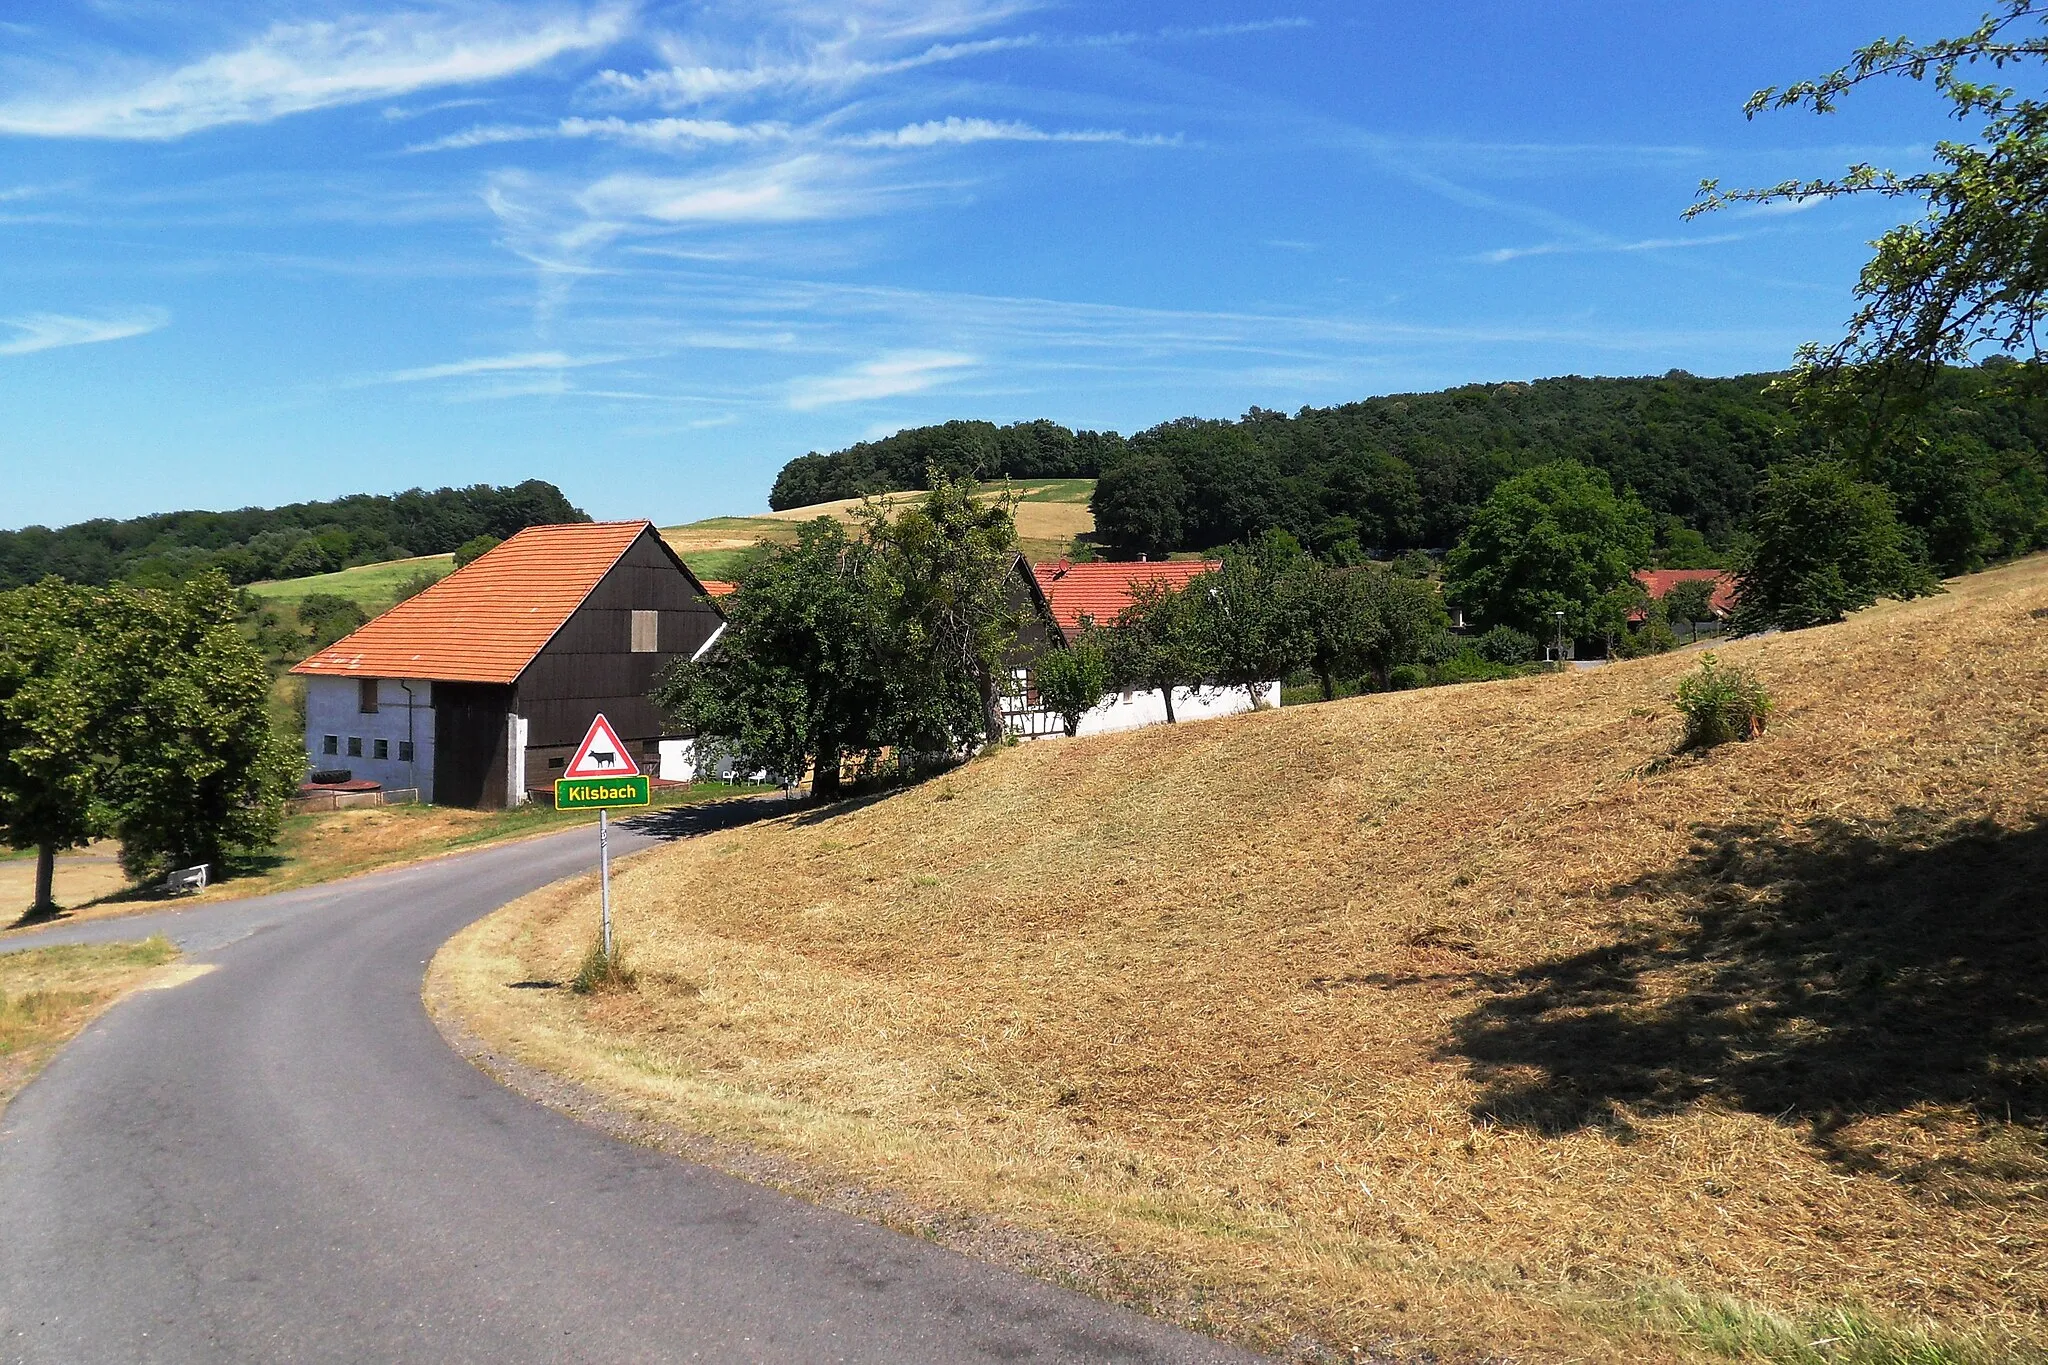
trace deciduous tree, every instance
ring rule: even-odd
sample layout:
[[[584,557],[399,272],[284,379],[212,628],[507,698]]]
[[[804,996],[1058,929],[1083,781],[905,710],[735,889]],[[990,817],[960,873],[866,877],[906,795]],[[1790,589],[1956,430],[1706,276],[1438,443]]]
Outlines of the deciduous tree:
[[[262,657],[240,633],[237,593],[222,575],[209,572],[172,589],[124,589],[105,595],[95,606],[91,658],[96,730],[115,761],[103,784],[127,871],[138,878],[170,867],[209,864],[222,875],[229,854],[261,848],[276,838],[285,800],[304,776],[307,761],[298,743],[271,730],[266,706],[271,679]]]
[[[1061,717],[1068,736],[1076,735],[1081,718],[1098,704],[1110,688],[1110,672],[1107,648],[1102,632],[1087,624],[1059,648],[1046,649],[1036,660],[1035,683],[1043,705]]]
[[[1496,487],[1446,562],[1446,588],[1450,599],[1483,625],[1508,625],[1546,639],[1554,628],[1555,612],[1564,611],[1566,628],[1575,634],[1590,632],[1594,608],[1604,594],[1627,583],[1634,571],[1650,561],[1654,539],[1651,517],[1631,494],[1617,495],[1605,475],[1570,461],[1559,461],[1519,474]]]
[[[1790,629],[1832,623],[1882,597],[1912,597],[1936,590],[1932,576],[1911,552],[1894,512],[1892,498],[1885,488],[1856,480],[1851,470],[1839,461],[1820,460],[1776,470],[1760,492],[1752,544],[1737,557],[1735,625],[1746,632],[1772,627]]]
[[[95,725],[96,698],[90,653],[98,626],[96,606],[102,593],[53,580],[0,595],[0,834],[11,847],[37,850],[37,865],[31,915],[52,913],[54,860],[59,851],[86,843],[106,829],[111,817],[102,790],[112,763]]]

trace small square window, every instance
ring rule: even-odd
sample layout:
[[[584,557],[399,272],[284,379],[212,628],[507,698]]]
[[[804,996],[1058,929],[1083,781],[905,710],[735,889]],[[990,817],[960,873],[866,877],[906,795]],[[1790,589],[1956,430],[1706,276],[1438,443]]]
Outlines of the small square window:
[[[375,679],[360,679],[358,686],[358,708],[360,714],[376,714],[379,709],[379,681]]]
[[[658,626],[659,612],[650,610],[636,610],[631,612],[631,652],[656,652],[658,648]]]
[[[347,754],[351,757],[361,757],[363,753],[362,740],[358,737],[350,737],[347,742]]]
[[[567,761],[566,756],[558,756],[547,759],[547,765],[549,769],[565,769]]]
[[[380,760],[389,759],[389,742],[385,739],[379,738],[374,741],[374,747],[373,757]]]
[[[399,741],[399,761],[404,762],[412,762],[414,757],[414,746],[412,741]]]
[[[322,754],[335,757],[339,752],[339,737],[334,735],[323,736],[322,747]]]

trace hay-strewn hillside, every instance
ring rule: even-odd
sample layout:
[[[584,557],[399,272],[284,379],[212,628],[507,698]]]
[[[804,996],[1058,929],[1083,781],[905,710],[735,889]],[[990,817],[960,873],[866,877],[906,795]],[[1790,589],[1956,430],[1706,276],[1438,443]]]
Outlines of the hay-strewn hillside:
[[[1935,1319],[1964,1359],[2024,1352],[2010,1334],[2042,1342],[2048,1286],[2048,559],[2035,559],[1836,627],[1726,646],[1720,657],[1756,668],[1780,703],[1764,740],[1675,759],[1674,682],[1698,657],[1680,654],[1564,676],[1424,691],[1007,751],[897,797],[710,836],[635,860],[615,885],[638,991],[592,998],[503,988],[510,981],[571,975],[597,919],[590,886],[541,893],[478,925],[442,955],[433,991],[522,1058],[567,1071],[685,1126],[766,1145],[925,1201],[1087,1238],[1117,1283],[1198,1288],[1210,1323],[1270,1342],[1301,1326],[1340,1346],[1561,1360],[1706,1357],[1746,1340],[1779,1359],[1838,1358],[1802,1342]]]

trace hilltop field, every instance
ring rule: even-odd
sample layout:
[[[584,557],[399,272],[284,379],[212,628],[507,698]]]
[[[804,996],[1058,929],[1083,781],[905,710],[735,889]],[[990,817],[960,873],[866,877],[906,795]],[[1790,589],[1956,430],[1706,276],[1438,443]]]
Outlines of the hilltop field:
[[[850,522],[864,500],[850,498],[753,516],[713,518],[662,530],[662,535],[698,576],[717,579],[729,575],[757,542],[794,543],[799,524],[826,515]],[[1020,550],[1034,560],[1056,559],[1067,552],[1076,536],[1092,534],[1095,524],[1088,505],[1095,481],[1091,479],[1052,479],[1013,482],[1010,489],[1018,498],[1016,519]],[[906,501],[922,496],[913,490],[880,495],[884,502]],[[997,486],[984,485],[983,496],[993,496]]]
[[[428,999],[506,1056],[580,1080],[626,1111],[709,1136],[735,1167],[839,1199],[981,1251],[1014,1245],[986,1227],[1017,1228],[1068,1250],[1024,1261],[1058,1277],[1272,1348],[1304,1332],[1340,1351],[1464,1359],[2039,1360],[2048,1341],[2048,951],[2039,928],[2048,871],[2048,557],[2037,557],[1829,628],[1733,643],[1719,653],[1764,678],[1780,708],[1761,740],[1680,757],[1673,687],[1699,656],[1684,652],[1570,674],[1395,694],[999,751],[920,788],[713,835],[634,859],[615,878],[616,914],[636,987],[594,996],[507,986],[572,978],[598,921],[594,885],[569,883],[517,902],[451,941],[431,970]]]

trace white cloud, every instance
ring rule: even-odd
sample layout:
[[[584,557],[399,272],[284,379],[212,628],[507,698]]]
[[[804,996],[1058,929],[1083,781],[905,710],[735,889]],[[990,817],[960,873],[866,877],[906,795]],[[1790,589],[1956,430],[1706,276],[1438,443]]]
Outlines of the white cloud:
[[[845,168],[826,157],[804,154],[764,164],[702,175],[673,177],[633,173],[616,173],[592,183],[575,198],[578,206],[595,221],[639,220],[668,225],[800,221],[855,212],[860,203],[838,183]]]
[[[1139,145],[1171,145],[1180,142],[1178,136],[1142,135],[1116,130],[1046,131],[1018,121],[1000,121],[952,116],[942,120],[930,120],[896,129],[860,134],[841,139],[846,145],[862,147],[916,148],[998,141],[1105,143],[1125,143]]]
[[[418,153],[529,141],[598,139],[651,149],[668,150],[707,145],[728,146],[788,139],[792,135],[788,125],[777,123],[737,124],[722,120],[667,118],[630,121],[615,117],[599,118],[567,117],[552,125],[483,125],[406,148],[408,152]]]
[[[397,371],[385,376],[379,382],[402,383],[530,371],[554,371],[609,363],[618,358],[607,356],[572,356],[560,351],[542,351],[482,357]]]
[[[665,107],[683,107],[771,90],[841,89],[877,78],[942,63],[1040,44],[1034,34],[932,45],[919,52],[894,58],[862,59],[831,50],[818,51],[799,59],[739,66],[681,64],[633,75],[611,69],[597,77],[597,88],[618,97],[650,101]]]
[[[922,392],[945,379],[952,373],[979,363],[976,357],[958,353],[909,351],[898,352],[838,374],[801,378],[791,385],[787,405],[800,411],[826,406]]]
[[[0,356],[22,355],[52,349],[113,341],[149,333],[168,325],[169,314],[162,309],[148,308],[117,314],[104,314],[94,317],[45,313],[26,314],[0,320],[0,328],[13,334],[0,340]]]
[[[632,13],[623,5],[609,4],[590,10],[556,10],[538,15],[494,7],[462,18],[430,10],[274,26],[253,42],[156,75],[103,72],[94,89],[16,95],[0,104],[0,133],[50,137],[163,140],[222,125],[270,121],[290,114],[432,88],[493,80],[536,66],[569,52],[603,48],[626,33]]]

